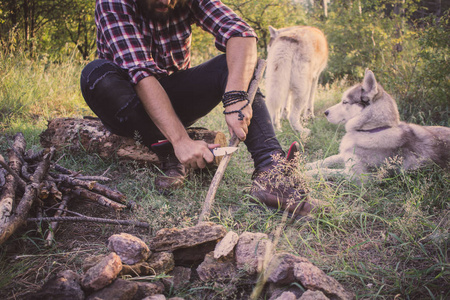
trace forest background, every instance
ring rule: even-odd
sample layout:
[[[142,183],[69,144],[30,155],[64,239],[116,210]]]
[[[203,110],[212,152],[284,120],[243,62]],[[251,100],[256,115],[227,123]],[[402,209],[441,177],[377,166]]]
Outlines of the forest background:
[[[249,23],[258,32],[260,56],[265,57],[269,38],[268,25],[278,28],[297,25],[307,25],[316,26],[325,32],[328,39],[330,53],[328,66],[321,79],[321,84],[329,84],[345,78],[351,82],[361,78],[366,67],[371,68],[379,78],[383,78],[385,88],[393,92],[400,105],[401,114],[405,120],[425,124],[429,123],[448,125],[449,71],[449,2],[438,0],[430,1],[408,0],[334,0],[330,1],[304,0],[259,0],[223,0]],[[94,11],[95,2],[91,0],[25,0],[7,1],[1,0],[0,5],[0,40],[2,65],[14,57],[43,61],[47,64],[69,61],[74,64],[82,64],[96,57]],[[195,27],[193,46],[194,63],[203,61],[217,54],[210,36]],[[16,115],[26,103],[17,98],[3,100],[0,109],[0,118],[4,120]]]
[[[449,126],[450,82],[450,2],[438,0],[333,0],[324,2],[315,0],[223,0],[257,31],[259,57],[266,58],[270,25],[276,28],[299,25],[310,25],[320,28],[327,36],[330,54],[327,67],[321,77],[316,106],[317,119],[309,125],[313,136],[303,144],[307,161],[336,153],[344,130],[331,125],[320,115],[329,106],[339,101],[343,90],[362,79],[366,67],[373,70],[379,83],[397,100],[402,120],[419,124]],[[314,196],[329,202],[333,208],[331,213],[315,215],[312,220],[295,221],[286,226],[280,247],[305,256],[357,294],[357,299],[446,299],[450,298],[449,228],[449,173],[436,168],[431,168],[415,173],[404,173],[361,187],[342,180],[330,184],[319,180],[310,183]],[[82,99],[79,87],[79,76],[83,67],[96,56],[94,13],[95,0],[0,0],[0,151],[7,149],[9,136],[23,131],[29,146],[39,150],[39,134],[47,127],[47,120],[59,117],[80,117],[92,114]],[[57,246],[49,250],[43,246],[41,232],[31,225],[0,247],[0,293],[6,299],[12,299],[30,289],[36,289],[53,273],[70,265],[79,267],[83,257],[71,253],[65,261],[67,245],[81,245],[86,248],[105,243],[101,236],[97,237],[98,243],[86,239],[92,235],[80,233],[80,238],[66,227],[56,235]],[[194,223],[207,189],[207,184],[191,184],[177,196],[176,206],[170,200],[156,194],[151,188],[155,174],[149,171],[102,160],[94,155],[67,155],[59,161],[69,167],[94,174],[107,169],[116,176],[113,184],[131,199],[140,201],[144,208],[132,216],[147,221],[156,229],[171,226],[188,226]],[[242,192],[250,184],[251,160],[240,150],[229,167],[216,197],[214,221],[236,231],[257,231],[271,233],[281,220],[269,211],[254,211]],[[218,54],[211,37],[194,26],[193,45],[193,65],[197,64]],[[285,122],[277,136],[284,147],[299,137]],[[226,130],[220,110],[206,121],[205,127]],[[90,226],[104,236],[113,232],[114,228]],[[199,299],[198,293],[207,291],[196,289],[187,290],[184,296]],[[20,259],[15,258],[15,251],[27,254]],[[230,291],[223,289],[224,299]],[[65,246],[63,236],[69,237]]]

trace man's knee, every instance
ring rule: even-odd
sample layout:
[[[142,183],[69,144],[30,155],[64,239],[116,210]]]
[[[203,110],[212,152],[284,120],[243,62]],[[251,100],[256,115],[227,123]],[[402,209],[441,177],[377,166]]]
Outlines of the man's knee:
[[[124,72],[116,64],[110,61],[102,59],[98,59],[91,62],[82,70],[81,77],[81,82],[82,88],[92,90],[96,87],[98,83],[102,81],[107,76],[115,73],[119,73]]]

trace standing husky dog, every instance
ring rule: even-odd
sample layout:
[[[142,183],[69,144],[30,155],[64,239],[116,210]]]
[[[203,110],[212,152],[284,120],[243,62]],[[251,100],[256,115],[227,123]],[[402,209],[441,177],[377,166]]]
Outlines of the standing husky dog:
[[[346,175],[350,179],[358,180],[359,178],[366,181],[367,177],[362,178],[361,174],[368,173],[371,167],[377,167],[388,161],[389,157],[400,163],[402,168],[406,170],[416,169],[426,164],[434,162],[442,167],[449,167],[450,159],[450,128],[438,126],[422,126],[400,122],[397,105],[393,98],[378,84],[372,71],[366,69],[365,76],[363,82],[352,87],[343,94],[342,101],[326,110],[325,114],[329,122],[336,124],[341,123],[345,124],[346,133],[340,144],[340,154],[306,165],[310,175],[319,174],[329,177],[338,174]],[[346,165],[344,169],[325,168],[338,163]]]
[[[297,131],[309,134],[310,130],[302,127],[300,120],[302,116],[306,119],[314,116],[314,99],[320,73],[323,71],[326,66],[328,55],[328,47],[326,38],[322,32],[317,28],[305,26],[300,26],[285,28],[277,30],[269,25],[271,38],[269,43],[268,50],[266,77],[266,102],[275,128],[281,130],[280,115],[286,114],[292,128]]]

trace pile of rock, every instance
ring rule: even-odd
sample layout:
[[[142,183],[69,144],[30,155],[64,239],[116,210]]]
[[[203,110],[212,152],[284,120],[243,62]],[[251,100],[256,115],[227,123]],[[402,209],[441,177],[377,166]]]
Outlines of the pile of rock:
[[[69,270],[59,273],[56,277],[49,281],[34,295],[30,295],[27,299],[73,299],[104,300],[125,299],[135,300],[166,299],[163,291],[176,290],[188,285],[212,283],[223,284],[236,283],[248,285],[248,296],[259,288],[263,299],[281,300],[310,299],[353,299],[354,295],[346,290],[333,278],[327,275],[305,258],[286,253],[275,253],[272,243],[266,234],[245,232],[239,236],[233,231],[228,232],[223,226],[205,222],[193,227],[180,229],[161,229],[148,245],[137,237],[124,233],[111,236],[108,241],[108,248],[111,252],[107,255],[92,257],[87,260],[83,266],[84,274],[80,276]],[[152,282],[137,281],[137,278],[153,278]],[[173,300],[182,298],[169,298]]]

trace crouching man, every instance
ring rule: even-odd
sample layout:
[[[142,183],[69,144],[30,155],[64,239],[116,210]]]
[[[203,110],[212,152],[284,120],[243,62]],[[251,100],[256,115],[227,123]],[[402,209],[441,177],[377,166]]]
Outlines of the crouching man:
[[[305,199],[304,194],[294,194],[292,188],[274,188],[266,173],[278,163],[273,160],[273,155],[286,156],[276,138],[263,95],[257,92],[252,106],[248,105],[247,92],[257,60],[257,36],[251,27],[220,1],[214,0],[97,0],[95,12],[98,58],[87,65],[80,76],[82,93],[88,105],[110,131],[118,135],[140,138],[141,142],[152,149],[160,159],[164,174],[156,178],[155,186],[162,192],[182,187],[188,168],[203,168],[214,159],[211,149],[218,145],[208,145],[205,141],[192,140],[187,133],[186,129],[208,113],[221,102],[224,107],[224,114],[229,131],[245,143],[254,163],[252,194],[259,201],[273,207],[287,208],[296,214],[305,215],[313,207]],[[216,48],[225,53],[195,67],[190,66],[191,27],[194,23],[214,36]],[[291,158],[299,145],[294,144]]]

